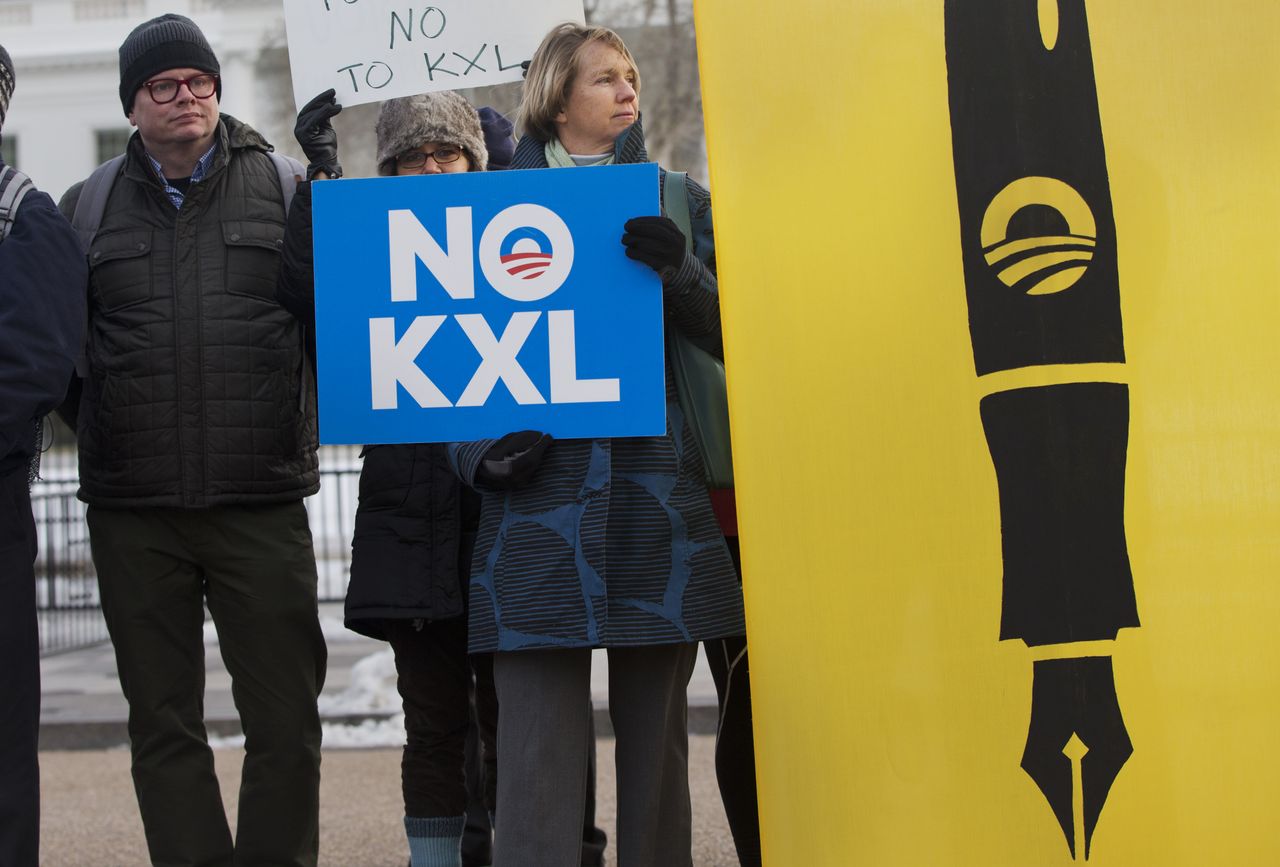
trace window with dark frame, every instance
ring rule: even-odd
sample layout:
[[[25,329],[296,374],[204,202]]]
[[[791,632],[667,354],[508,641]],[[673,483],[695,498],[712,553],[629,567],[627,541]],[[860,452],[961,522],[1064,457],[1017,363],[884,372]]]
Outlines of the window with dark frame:
[[[124,152],[132,131],[128,129],[121,130],[96,130],[96,159],[99,164],[108,161]]]

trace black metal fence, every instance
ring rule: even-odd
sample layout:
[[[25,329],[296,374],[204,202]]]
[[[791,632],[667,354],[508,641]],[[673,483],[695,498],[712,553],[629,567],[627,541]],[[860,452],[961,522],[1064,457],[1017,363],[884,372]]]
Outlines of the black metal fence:
[[[107,634],[101,613],[96,577],[90,554],[83,504],[76,499],[74,482],[39,482],[32,492],[32,506],[39,542],[39,553],[35,566],[37,607],[42,655],[80,647],[106,640]]]
[[[84,504],[77,500],[74,457],[47,456],[42,469],[43,478],[32,490],[32,508],[40,544],[35,568],[41,655],[50,655],[96,644],[108,640],[89,543]],[[306,501],[314,542],[321,601],[341,601],[345,595],[350,563],[350,543],[358,494],[359,464],[354,450],[341,447],[321,448],[321,491]]]

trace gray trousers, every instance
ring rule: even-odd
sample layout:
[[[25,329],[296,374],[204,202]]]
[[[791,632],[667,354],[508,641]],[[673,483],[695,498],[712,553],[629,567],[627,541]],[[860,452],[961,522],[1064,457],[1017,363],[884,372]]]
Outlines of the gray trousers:
[[[499,704],[498,739],[498,782],[494,867],[575,867],[579,864],[586,786],[591,650],[574,648],[497,653],[494,657],[494,675]],[[609,648],[609,705],[616,738],[617,804],[616,864],[620,867],[691,867],[691,814],[688,783],[687,687],[696,656],[696,644]]]
[[[317,617],[317,578],[310,530],[302,502],[256,506],[226,506],[197,510],[88,508],[88,523],[105,618],[112,639],[122,688],[128,703],[133,778],[152,863],[166,867],[313,867],[317,863],[320,730],[316,701],[325,676],[326,648]],[[232,680],[232,693],[246,737],[236,838],[232,842],[203,721],[205,667],[202,623],[206,602],[219,636],[219,649]]]

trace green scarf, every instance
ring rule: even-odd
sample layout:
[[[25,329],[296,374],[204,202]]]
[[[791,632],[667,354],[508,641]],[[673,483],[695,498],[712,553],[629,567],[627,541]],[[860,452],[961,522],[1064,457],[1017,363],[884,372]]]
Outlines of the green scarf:
[[[544,150],[545,157],[549,167],[576,167],[577,165],[557,137],[545,143]],[[608,165],[614,163],[615,155],[611,152],[606,159],[596,165]]]

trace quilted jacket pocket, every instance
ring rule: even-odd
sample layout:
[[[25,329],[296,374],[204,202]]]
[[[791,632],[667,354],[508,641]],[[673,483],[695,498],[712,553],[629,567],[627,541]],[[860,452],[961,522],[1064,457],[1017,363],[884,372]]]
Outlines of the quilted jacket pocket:
[[[226,255],[227,291],[232,294],[255,298],[275,305],[275,291],[284,240],[284,226],[273,222],[246,220],[223,221],[222,229]]]
[[[153,232],[149,229],[103,233],[94,239],[89,252],[89,259],[95,293],[95,303],[103,312],[110,313],[151,299],[154,293],[154,283],[152,263]]]

